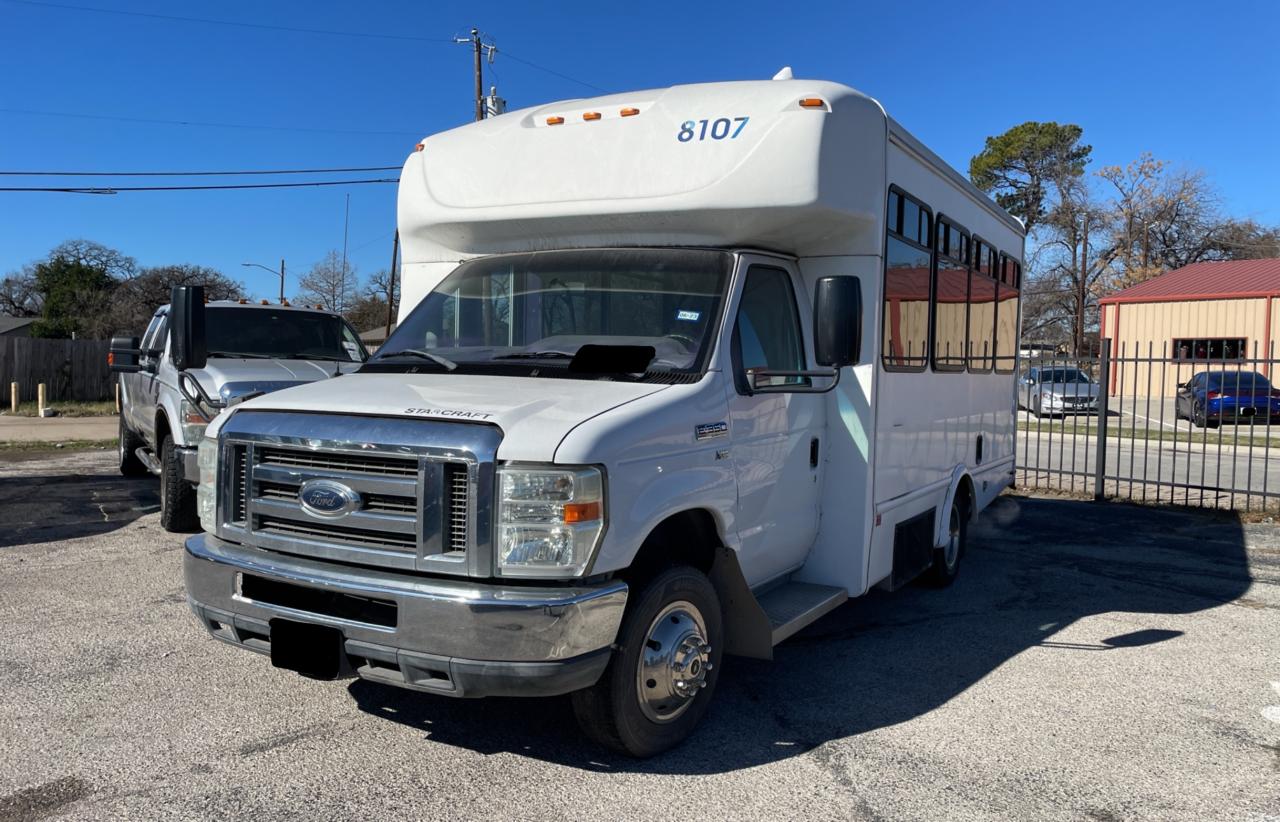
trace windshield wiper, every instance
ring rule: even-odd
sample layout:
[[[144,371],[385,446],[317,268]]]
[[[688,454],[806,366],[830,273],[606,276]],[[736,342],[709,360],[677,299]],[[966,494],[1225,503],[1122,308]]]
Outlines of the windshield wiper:
[[[212,357],[254,359],[277,359],[275,355],[255,353],[237,352],[209,351],[206,355]]]
[[[400,356],[411,356],[428,360],[437,364],[449,371],[457,369],[457,363],[437,354],[426,350],[410,348],[400,350],[383,355],[378,355],[371,359],[375,361],[384,361],[393,359]]]
[[[510,354],[493,357],[492,360],[542,359],[557,359],[572,360],[574,355],[565,352],[555,351],[537,351],[535,352],[518,352]]]

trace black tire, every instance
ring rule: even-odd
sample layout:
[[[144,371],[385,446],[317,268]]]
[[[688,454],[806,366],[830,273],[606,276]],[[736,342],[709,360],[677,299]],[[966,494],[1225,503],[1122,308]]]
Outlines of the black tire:
[[[184,479],[182,463],[171,436],[165,435],[161,445],[161,476],[160,507],[161,525],[166,531],[183,533],[197,530],[198,526],[195,488]]]
[[[149,471],[145,464],[137,457],[136,450],[144,445],[142,439],[132,432],[125,423],[122,415],[119,421],[118,440],[118,455],[119,469],[122,476],[129,477],[139,477],[148,475]]]
[[[719,676],[724,643],[721,608],[716,592],[705,575],[688,566],[676,566],[661,572],[640,589],[633,590],[609,667],[594,686],[571,694],[574,713],[584,733],[606,747],[636,758],[650,757],[678,745],[690,735],[706,711]],[[668,676],[660,683],[657,677],[640,680],[655,668],[641,664],[658,660],[684,662],[684,669],[659,665]],[[678,676],[692,676],[691,697],[684,698],[670,690]],[[686,632],[686,626],[696,625],[685,605],[694,608],[706,632],[698,649],[696,632]],[[677,658],[678,650],[696,647],[698,652]],[[666,649],[651,636],[671,637]],[[690,687],[688,678],[682,684]]]
[[[948,530],[948,542],[942,547],[934,548],[932,564],[922,577],[923,581],[927,586],[935,588],[944,588],[952,584],[957,577],[961,561],[967,547],[967,533],[968,507],[958,499],[953,502],[949,515]]]

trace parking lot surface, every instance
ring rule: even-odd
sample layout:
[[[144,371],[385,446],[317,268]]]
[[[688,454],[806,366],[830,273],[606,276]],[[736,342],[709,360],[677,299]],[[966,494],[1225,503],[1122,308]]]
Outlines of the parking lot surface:
[[[959,580],[946,591],[913,588],[856,599],[778,648],[774,663],[728,659],[714,706],[693,740],[668,755],[640,763],[603,751],[579,736],[565,700],[455,701],[356,681],[316,682],[273,669],[266,658],[216,643],[199,629],[183,598],[180,538],[159,529],[154,480],[124,480],[114,473],[111,452],[76,452],[0,464],[0,822],[47,818],[112,819],[229,818],[586,819],[1280,819],[1280,537],[1275,526],[1179,510],[1004,496],[975,525]]]

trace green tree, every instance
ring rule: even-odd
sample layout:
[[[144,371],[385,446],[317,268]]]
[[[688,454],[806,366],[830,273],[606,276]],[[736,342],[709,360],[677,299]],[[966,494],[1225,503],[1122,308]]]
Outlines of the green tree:
[[[55,256],[35,266],[34,281],[42,299],[41,319],[32,325],[32,335],[38,337],[65,338],[74,336],[97,337],[100,331],[94,318],[104,317],[113,289],[117,283],[103,268],[61,256]]]
[[[1025,222],[1028,232],[1041,223],[1060,200],[1071,181],[1082,176],[1090,158],[1091,146],[1081,144],[1082,128],[1076,125],[1028,121],[1012,128],[1000,135],[986,138],[983,151],[971,158],[969,172],[971,180],[977,187],[994,196],[999,205]]]

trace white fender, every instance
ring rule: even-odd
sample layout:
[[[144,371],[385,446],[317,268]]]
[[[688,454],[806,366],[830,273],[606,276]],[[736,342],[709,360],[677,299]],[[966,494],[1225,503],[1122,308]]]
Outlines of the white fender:
[[[957,494],[959,485],[968,474],[966,466],[960,463],[953,469],[948,490],[944,498],[943,504],[937,511],[935,517],[934,546],[935,548],[944,546],[947,540],[947,531],[949,523],[949,513]],[[969,517],[974,518],[977,514],[972,510]]]

